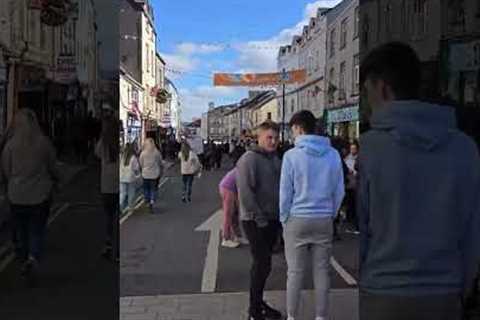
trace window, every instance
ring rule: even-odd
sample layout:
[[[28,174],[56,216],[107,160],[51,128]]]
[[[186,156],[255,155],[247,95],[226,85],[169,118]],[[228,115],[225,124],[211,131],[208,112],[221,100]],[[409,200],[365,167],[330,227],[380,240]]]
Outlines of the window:
[[[368,14],[365,14],[363,21],[362,30],[362,43],[364,47],[368,48],[369,42],[369,34],[370,22]]]
[[[341,32],[340,45],[340,49],[341,51],[344,47],[345,49],[347,38],[347,34],[348,18],[345,18],[341,23]]]
[[[415,35],[418,36],[422,36],[426,34],[427,32],[427,4],[426,0],[415,0],[414,3],[414,13],[415,13],[413,17],[414,21],[413,26],[414,24]]]
[[[354,56],[353,65],[353,78],[352,76],[353,81],[352,84],[353,82],[352,90],[354,95],[358,95],[359,91],[359,85],[360,67],[359,65],[360,59],[358,54]]]
[[[147,43],[146,45],[146,60],[147,68],[147,72],[150,72],[150,59],[149,55],[150,55],[149,45]]]
[[[334,82],[335,84],[334,77],[334,68],[332,67],[329,72],[329,76],[328,91],[327,89],[328,95],[328,102],[333,104],[334,100],[335,87]]]
[[[47,32],[45,24],[41,23],[40,26],[40,46],[42,50],[45,50],[46,48],[46,43],[47,41],[46,36],[46,32]]]
[[[295,110],[295,102],[292,98],[291,105],[291,112],[292,114]]]
[[[359,7],[356,7],[354,13],[354,37],[355,39],[358,35],[358,32],[360,20],[359,13]]]
[[[346,96],[345,89],[345,78],[346,62],[342,62],[340,65],[339,84],[339,99],[341,100],[345,100]]]
[[[333,57],[335,53],[335,29],[332,29],[330,33],[330,57]]]
[[[29,11],[29,42],[35,45],[36,43],[36,39],[37,23],[36,18],[37,18],[35,14],[38,11],[30,10]]]
[[[272,120],[272,114],[273,113],[269,112],[267,114],[267,120]]]
[[[384,14],[385,20],[385,32],[387,39],[389,38],[392,31],[392,8],[390,3],[388,3],[385,8],[385,16]]]

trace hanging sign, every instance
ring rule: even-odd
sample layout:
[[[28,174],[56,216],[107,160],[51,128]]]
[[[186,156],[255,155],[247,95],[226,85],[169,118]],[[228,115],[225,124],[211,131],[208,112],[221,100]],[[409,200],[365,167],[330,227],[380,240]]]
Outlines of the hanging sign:
[[[302,70],[295,70],[286,72],[274,73],[261,73],[239,74],[220,73],[214,74],[214,86],[277,86],[284,83],[286,84],[301,83],[306,81],[306,72],[303,68]]]

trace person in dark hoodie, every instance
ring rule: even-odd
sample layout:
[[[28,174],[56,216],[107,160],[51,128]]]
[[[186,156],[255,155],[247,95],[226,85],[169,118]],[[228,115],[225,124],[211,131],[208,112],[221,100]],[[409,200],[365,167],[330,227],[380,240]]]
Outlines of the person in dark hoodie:
[[[281,166],[281,161],[277,154],[279,130],[278,125],[272,122],[265,122],[258,127],[258,146],[254,145],[239,160],[237,164],[237,184],[240,208],[240,219],[246,235],[250,244],[252,259],[250,286],[250,297],[249,320],[281,319],[282,314],[268,305],[263,299],[263,293],[266,281],[271,271],[271,264],[273,247],[277,238],[280,224],[279,219],[279,189]]]
[[[430,104],[419,101],[420,73],[421,68],[419,60],[413,49],[403,43],[388,43],[371,51],[361,64],[361,84],[366,93],[368,103],[372,107],[371,130],[361,137],[359,158],[358,212],[360,232],[360,320],[406,319],[411,320],[429,319],[462,320],[462,296],[471,288],[479,260],[480,228],[480,157],[474,141],[457,129],[454,111],[451,107]]]

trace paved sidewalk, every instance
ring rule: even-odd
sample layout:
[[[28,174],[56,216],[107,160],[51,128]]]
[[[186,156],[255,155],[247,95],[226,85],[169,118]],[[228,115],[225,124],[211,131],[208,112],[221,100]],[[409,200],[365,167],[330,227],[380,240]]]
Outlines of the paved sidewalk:
[[[147,297],[120,297],[120,320],[243,320],[247,319],[248,299],[248,293],[221,293],[216,294],[176,295],[151,296]],[[330,320],[358,320],[358,291],[354,289],[336,289],[331,291],[330,298]],[[314,312],[313,291],[304,291],[302,295],[300,320],[314,319]],[[285,314],[285,291],[270,291],[265,293],[266,300]]]

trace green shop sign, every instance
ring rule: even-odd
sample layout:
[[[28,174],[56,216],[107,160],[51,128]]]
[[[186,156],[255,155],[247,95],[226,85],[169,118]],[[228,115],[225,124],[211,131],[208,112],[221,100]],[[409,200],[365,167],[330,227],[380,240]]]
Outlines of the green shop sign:
[[[354,106],[345,108],[330,110],[328,110],[327,122],[330,123],[336,123],[345,122],[358,121],[359,119],[359,107],[360,106],[356,105]]]

